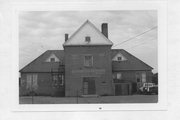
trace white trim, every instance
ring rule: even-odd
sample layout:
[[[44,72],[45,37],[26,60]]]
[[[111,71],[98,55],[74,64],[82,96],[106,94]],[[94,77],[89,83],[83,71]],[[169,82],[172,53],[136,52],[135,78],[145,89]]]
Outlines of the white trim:
[[[54,62],[60,62],[60,59],[53,53],[51,53],[47,59],[46,58],[45,62],[52,62],[51,59],[52,58],[56,59],[55,60]]]
[[[112,61],[124,61],[128,60],[122,53],[118,52],[113,58]],[[123,58],[120,60],[118,60],[118,56],[119,57]]]
[[[113,42],[111,41],[100,32],[99,29],[96,28],[95,25],[88,20],[84,22],[72,35],[73,36],[69,36],[71,37],[66,41],[65,42],[63,45],[64,46],[73,46],[74,44],[70,44],[69,43],[76,34],[78,34],[78,32],[82,29],[83,29],[84,26],[88,24],[93,28],[95,29],[93,30],[97,30],[96,31],[100,36],[104,38],[104,41],[105,39],[107,43],[103,44],[91,44],[93,43],[87,44],[76,44],[74,45],[113,45]]]

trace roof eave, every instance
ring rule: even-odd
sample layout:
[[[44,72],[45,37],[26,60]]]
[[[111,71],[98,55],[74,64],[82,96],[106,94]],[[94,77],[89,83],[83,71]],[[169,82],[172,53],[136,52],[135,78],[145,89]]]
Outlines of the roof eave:
[[[112,46],[114,44],[86,44],[88,45],[84,44],[77,44],[65,45],[63,43],[63,47],[76,46]]]
[[[112,69],[112,71],[152,71],[152,69]]]

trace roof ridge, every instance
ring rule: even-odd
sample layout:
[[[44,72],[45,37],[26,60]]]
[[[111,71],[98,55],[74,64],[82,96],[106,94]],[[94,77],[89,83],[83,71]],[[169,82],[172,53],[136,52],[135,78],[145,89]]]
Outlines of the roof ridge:
[[[37,60],[46,53],[49,51],[47,49],[46,51],[42,53],[37,57],[29,63],[19,70],[20,73],[23,69],[24,69],[35,61]]]
[[[113,42],[103,35],[101,31],[91,22],[87,19],[74,33],[70,36],[68,40],[63,43],[63,46],[65,46],[72,38],[74,36],[83,28],[84,25],[85,27],[86,23],[90,23],[88,24],[90,25],[103,37],[106,41],[111,43],[113,46]]]

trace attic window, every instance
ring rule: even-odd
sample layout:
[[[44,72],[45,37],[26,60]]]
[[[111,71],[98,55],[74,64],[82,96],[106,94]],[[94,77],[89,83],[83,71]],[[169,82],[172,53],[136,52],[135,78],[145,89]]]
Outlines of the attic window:
[[[118,59],[117,57],[118,61],[122,61],[122,57],[118,57]]]
[[[90,42],[91,41],[90,36],[86,36],[85,38],[85,42]]]
[[[113,57],[112,61],[117,61],[121,62],[122,61],[126,61],[127,59],[125,56],[120,53],[118,53],[118,55],[117,53],[115,57]]]
[[[53,53],[52,52],[49,56],[49,57],[46,58],[45,62],[60,62],[60,59]]]
[[[50,58],[50,62],[55,62],[55,58]]]

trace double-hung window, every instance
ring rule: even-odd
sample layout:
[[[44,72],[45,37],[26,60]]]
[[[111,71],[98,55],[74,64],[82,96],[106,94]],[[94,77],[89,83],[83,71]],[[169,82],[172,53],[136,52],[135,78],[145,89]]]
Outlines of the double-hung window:
[[[84,66],[88,67],[92,67],[93,65],[93,56],[91,55],[88,55],[84,56]]]
[[[27,74],[27,83],[26,81],[27,85],[26,83],[26,88],[32,90],[36,90],[38,87],[38,75],[36,74]]]
[[[52,76],[53,84],[54,86],[63,85],[63,82],[64,76],[59,74],[53,74]]]
[[[114,83],[118,83],[121,82],[122,78],[122,73],[120,72],[116,73],[113,73],[113,77]]]

